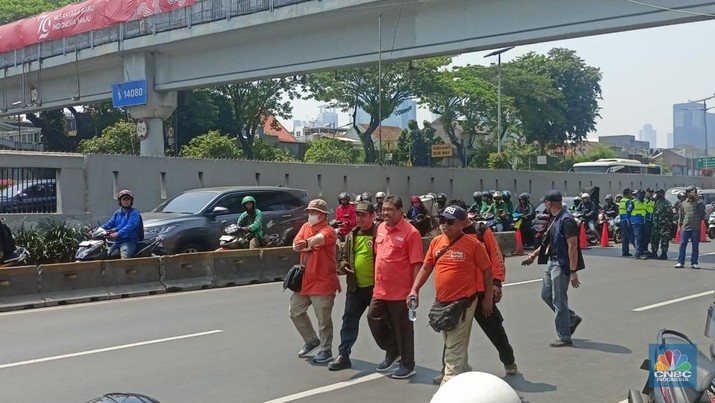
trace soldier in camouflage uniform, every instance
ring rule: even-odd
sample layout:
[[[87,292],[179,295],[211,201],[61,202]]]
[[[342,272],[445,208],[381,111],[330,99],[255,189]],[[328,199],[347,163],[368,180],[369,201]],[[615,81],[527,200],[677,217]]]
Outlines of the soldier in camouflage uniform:
[[[653,207],[652,227],[651,238],[651,249],[652,247],[651,257],[663,260],[667,260],[667,253],[671,237],[672,213],[672,204],[664,197],[665,191],[662,189],[657,189],[655,196],[655,203]],[[660,243],[661,254],[657,256],[658,247]]]

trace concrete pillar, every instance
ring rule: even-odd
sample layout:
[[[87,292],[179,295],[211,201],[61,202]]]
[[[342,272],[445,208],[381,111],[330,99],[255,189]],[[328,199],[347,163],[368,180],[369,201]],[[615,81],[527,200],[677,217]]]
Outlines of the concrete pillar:
[[[124,81],[147,80],[147,105],[127,107],[129,113],[137,122],[138,136],[140,140],[140,156],[164,156],[164,129],[163,120],[171,116],[177,105],[177,92],[154,92],[155,76],[155,58],[153,53],[149,52],[128,54],[123,56],[124,76]]]

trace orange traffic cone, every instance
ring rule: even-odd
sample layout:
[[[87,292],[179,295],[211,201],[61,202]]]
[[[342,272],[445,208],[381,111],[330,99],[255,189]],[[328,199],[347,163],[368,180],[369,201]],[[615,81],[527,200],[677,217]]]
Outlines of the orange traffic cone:
[[[701,221],[700,240],[700,242],[710,242],[707,236],[707,233],[704,221]]]
[[[580,249],[590,249],[586,238],[585,227],[584,223],[582,223],[580,227],[580,232],[579,236],[580,246],[579,244]]]
[[[603,247],[610,247],[608,229],[608,223],[604,222],[603,228],[601,236],[601,241],[600,246]]]
[[[676,233],[675,239],[675,243],[680,244],[681,240],[681,233],[680,226],[678,226]]]
[[[524,252],[522,238],[520,229],[516,229],[516,245],[514,255],[523,255]]]

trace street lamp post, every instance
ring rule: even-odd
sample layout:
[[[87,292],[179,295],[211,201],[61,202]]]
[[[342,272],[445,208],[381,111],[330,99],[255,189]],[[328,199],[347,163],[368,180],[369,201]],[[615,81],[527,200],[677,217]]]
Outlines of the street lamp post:
[[[485,58],[493,56],[497,56],[498,60],[498,101],[497,120],[498,118],[497,127],[497,140],[498,152],[501,153],[501,124],[502,120],[501,103],[501,54],[506,52],[514,48],[516,46],[511,46],[509,47],[494,51],[484,56]]]

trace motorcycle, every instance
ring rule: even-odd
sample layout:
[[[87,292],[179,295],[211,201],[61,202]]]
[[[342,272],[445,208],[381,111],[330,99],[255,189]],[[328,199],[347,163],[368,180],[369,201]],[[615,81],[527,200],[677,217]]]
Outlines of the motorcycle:
[[[602,230],[604,223],[607,223],[607,227],[609,239],[613,239],[614,243],[620,243],[622,240],[622,235],[620,227],[620,218],[618,215],[614,217],[610,218],[604,213],[602,211],[598,216],[598,228]]]
[[[707,234],[710,239],[715,239],[715,212],[714,212],[709,215],[708,221],[708,225]]]
[[[249,248],[250,242],[256,235],[248,231],[243,231],[236,223],[225,226],[224,233],[219,239],[219,248],[215,251],[224,251]],[[291,227],[284,232],[283,237],[276,234],[265,235],[263,238],[262,248],[271,247],[277,247],[282,245],[284,240],[288,237],[289,233],[293,231]]]
[[[590,230],[587,225],[584,218],[584,214],[575,210],[572,214],[576,223],[579,229],[581,225],[585,225],[586,238],[587,242],[591,247],[599,243],[600,235]]]
[[[106,230],[100,227],[91,232],[90,239],[79,243],[75,256],[75,261],[87,261],[113,259],[118,259],[120,256],[118,250],[110,256],[108,253],[109,247],[114,243],[107,238],[111,233],[116,232],[116,229]],[[137,244],[137,251],[133,257],[148,257],[163,254],[163,240],[160,236],[149,240],[139,241]]]
[[[413,219],[407,219],[407,221],[417,229],[422,237],[425,237],[432,229],[431,225],[431,221],[428,217],[423,214],[419,214]]]
[[[539,248],[542,244],[544,235],[547,229],[550,218],[550,214],[546,212],[538,213],[532,223],[532,231],[535,239],[534,248]]]
[[[674,330],[663,329],[657,334],[656,347],[650,353],[648,357],[639,368],[650,371],[645,386],[641,392],[631,388],[628,393],[628,403],[684,403],[715,402],[715,344],[710,345],[710,357],[698,349],[694,343],[685,335]],[[697,356],[694,369],[689,366],[685,371],[690,372],[690,376],[694,377],[694,387],[686,384],[674,386],[666,385],[660,385],[655,388],[650,379],[655,375],[655,368],[651,363],[656,362],[660,363],[660,356],[668,353],[668,347],[673,344],[686,345],[690,346]],[[712,304],[709,308],[705,330],[705,336],[709,338],[715,338],[715,293]],[[678,371],[669,370],[664,372],[673,372],[673,376],[677,376]],[[686,357],[686,363],[690,364],[687,359],[692,357]]]

